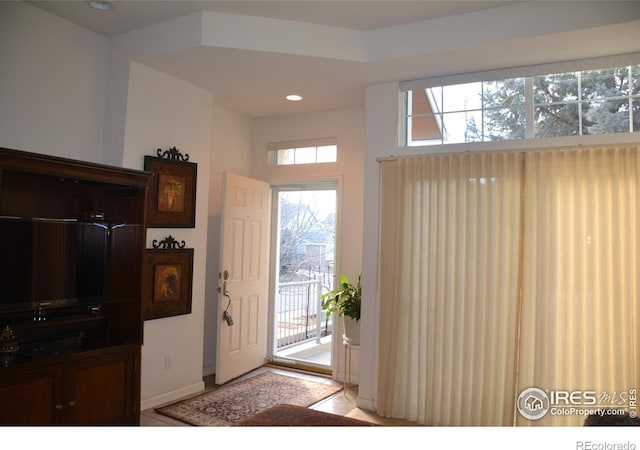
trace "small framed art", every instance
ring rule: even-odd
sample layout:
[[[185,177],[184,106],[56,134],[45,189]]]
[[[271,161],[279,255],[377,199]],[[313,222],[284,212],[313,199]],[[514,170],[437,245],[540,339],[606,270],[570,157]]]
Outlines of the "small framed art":
[[[154,228],[195,228],[195,213],[197,164],[188,162],[188,155],[183,155],[175,147],[167,151],[157,150],[158,156],[144,156],[144,170],[148,171],[153,173],[149,188],[147,203],[147,227]]]
[[[192,297],[193,259],[194,250],[190,248],[167,249],[155,248],[146,250],[143,281],[143,294],[144,316],[145,320],[182,315],[191,313]]]

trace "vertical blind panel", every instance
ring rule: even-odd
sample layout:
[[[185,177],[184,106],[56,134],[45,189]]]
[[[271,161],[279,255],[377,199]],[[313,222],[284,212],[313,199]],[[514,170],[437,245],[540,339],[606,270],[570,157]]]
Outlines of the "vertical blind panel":
[[[640,385],[640,362],[636,346],[638,341],[640,256],[638,177],[640,173],[638,146],[616,148],[563,149],[521,154],[476,154],[433,156],[385,161],[381,164],[381,202],[380,346],[377,408],[379,415],[405,419],[428,425],[510,425],[515,414],[517,425],[583,425],[584,415],[548,413],[538,420],[530,420],[517,413],[515,397],[529,386],[548,391],[589,391],[598,395],[598,407],[629,406],[602,401],[603,395],[629,397],[629,390]]]
[[[599,149],[561,150],[527,154],[525,168],[523,284],[519,379],[519,390],[534,386],[544,390],[595,391],[598,395],[626,392],[639,385],[636,346],[638,339],[637,329],[638,275],[638,153],[637,148],[597,148]],[[547,414],[537,421],[531,421],[518,416],[518,425],[582,425],[585,416]],[[610,403],[601,406],[618,406]]]
[[[381,276],[381,346],[379,375],[378,414],[433,425],[509,425],[513,419],[517,318],[517,300],[520,236],[521,154],[441,155],[382,163]]]

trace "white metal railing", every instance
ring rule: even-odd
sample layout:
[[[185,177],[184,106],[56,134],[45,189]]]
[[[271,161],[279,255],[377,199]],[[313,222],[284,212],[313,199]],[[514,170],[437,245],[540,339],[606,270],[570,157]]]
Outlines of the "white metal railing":
[[[322,301],[321,297],[324,287],[319,279],[309,281],[280,283],[276,292],[275,312],[276,348],[280,350],[287,347],[313,341],[319,344],[322,337],[331,334],[331,320],[326,321],[326,313],[321,309]]]

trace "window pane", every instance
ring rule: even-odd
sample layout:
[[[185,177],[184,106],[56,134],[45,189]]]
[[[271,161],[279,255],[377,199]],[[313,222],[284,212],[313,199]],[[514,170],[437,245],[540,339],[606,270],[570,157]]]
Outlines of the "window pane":
[[[337,145],[331,145],[329,146],[323,146],[317,147],[317,161],[315,161],[319,163],[330,162],[337,162]]]
[[[290,165],[295,163],[294,158],[294,149],[282,149],[276,151],[276,165]]]
[[[640,95],[640,65],[636,65],[631,67],[632,79],[632,95]]]
[[[567,73],[563,74],[553,74],[533,77],[534,89],[534,100],[536,104],[563,102],[578,99],[578,79],[575,73]]]
[[[585,129],[582,134],[601,134],[612,133],[629,132],[629,116],[628,101],[624,100],[612,100],[606,101],[591,102],[585,115],[586,121]]]
[[[411,120],[411,140],[414,141],[431,140],[435,139],[440,140],[442,139],[442,133],[440,121],[436,116],[429,116],[413,117]]]
[[[427,95],[427,90],[420,89],[411,91],[412,110],[412,115],[429,114],[433,112],[432,110],[431,103]]]
[[[525,103],[524,82],[524,78],[514,78],[516,79],[501,80],[486,82],[484,84],[483,100],[485,109],[490,108],[519,108]]]
[[[522,139],[525,137],[526,121],[524,105],[519,105],[509,109],[505,108],[484,110],[484,128],[485,126],[484,137],[484,141],[491,141],[515,139]]]
[[[535,138],[579,135],[579,126],[578,103],[574,102],[563,105],[537,106],[535,110]]]
[[[430,102],[434,113],[438,113],[443,111],[443,87],[436,87],[430,88],[425,90],[426,95]]]
[[[445,136],[444,143],[454,143],[477,142],[482,141],[482,115],[481,111],[473,111],[469,112],[452,113],[443,115],[443,128]]]
[[[295,148],[295,164],[299,164],[316,163],[316,147],[304,147],[300,148]]]
[[[443,98],[444,112],[450,112],[463,111],[473,109],[480,109],[482,106],[482,83],[475,83],[447,86],[443,88]]]
[[[640,131],[640,100],[634,100],[633,103],[632,115],[633,119],[633,131],[636,132]]]
[[[582,93],[583,99],[595,99],[609,97],[615,97],[627,95],[629,91],[628,78],[629,74],[628,67],[623,68],[585,71],[581,74]]]

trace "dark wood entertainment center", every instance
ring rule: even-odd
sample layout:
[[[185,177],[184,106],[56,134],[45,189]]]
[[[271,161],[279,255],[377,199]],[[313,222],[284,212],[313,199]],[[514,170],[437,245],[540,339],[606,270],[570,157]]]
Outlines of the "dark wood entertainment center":
[[[145,218],[146,197],[151,173],[8,149],[0,148],[0,216],[6,219],[27,222],[38,220],[96,222],[106,230],[103,293],[90,302],[82,302],[72,298],[50,306],[38,298],[37,289],[32,287],[28,304],[14,305],[9,301],[3,306],[3,289],[0,285],[0,330],[15,337],[18,349],[0,352],[0,425],[138,425],[140,412],[140,358],[143,335],[142,289],[141,278],[146,235]],[[0,270],[17,270],[0,247]],[[34,271],[46,257],[41,254],[31,262]],[[14,246],[5,237],[5,247]]]

